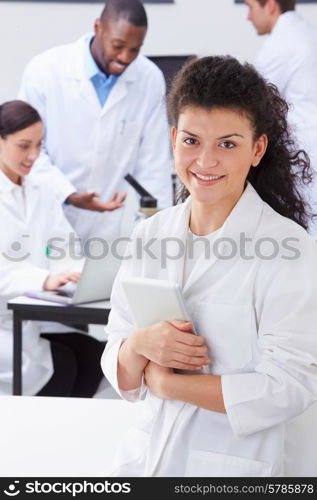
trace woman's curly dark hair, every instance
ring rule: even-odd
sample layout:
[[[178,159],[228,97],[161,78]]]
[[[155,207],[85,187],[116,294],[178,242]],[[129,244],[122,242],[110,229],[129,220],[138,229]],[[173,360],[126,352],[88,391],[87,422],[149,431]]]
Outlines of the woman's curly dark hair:
[[[213,57],[193,58],[182,67],[173,80],[168,97],[168,107],[171,124],[177,126],[179,116],[186,106],[194,106],[205,109],[222,108],[234,110],[247,116],[253,127],[255,140],[265,133],[268,138],[268,146],[266,152],[257,168],[250,168],[247,178],[262,199],[280,214],[293,220],[306,229],[312,216],[309,206],[300,193],[302,187],[312,182],[312,172],[309,158],[305,151],[297,149],[287,121],[288,106],[274,85],[267,83],[250,64],[240,64],[235,58],[228,56],[211,56]],[[184,186],[180,195],[182,202],[189,194]]]

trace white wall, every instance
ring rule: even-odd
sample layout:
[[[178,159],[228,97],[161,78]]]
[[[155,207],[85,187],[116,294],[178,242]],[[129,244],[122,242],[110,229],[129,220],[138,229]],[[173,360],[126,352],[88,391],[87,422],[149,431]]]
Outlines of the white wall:
[[[250,24],[246,20],[246,7],[231,0],[175,0],[174,4],[145,4],[149,19],[150,27],[143,50],[146,55],[171,55],[195,53],[201,55],[210,53],[231,54],[242,60],[252,59],[261,41]],[[1,63],[0,82],[0,102],[15,97],[18,89],[21,76],[24,66],[31,57],[50,47],[71,41],[92,29],[94,19],[98,16],[102,8],[100,3],[79,4],[66,2],[58,3],[12,2],[0,2],[0,59]],[[307,4],[298,8],[304,17],[317,24],[317,5]]]

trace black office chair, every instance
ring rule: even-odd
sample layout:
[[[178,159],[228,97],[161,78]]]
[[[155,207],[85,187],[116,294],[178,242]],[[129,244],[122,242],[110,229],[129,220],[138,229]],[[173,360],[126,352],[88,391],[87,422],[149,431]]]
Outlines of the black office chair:
[[[166,81],[167,91],[169,90],[170,83],[175,74],[179,71],[184,64],[189,58],[194,57],[194,55],[178,55],[172,56],[149,56],[148,58],[156,64],[160,68],[164,75]]]

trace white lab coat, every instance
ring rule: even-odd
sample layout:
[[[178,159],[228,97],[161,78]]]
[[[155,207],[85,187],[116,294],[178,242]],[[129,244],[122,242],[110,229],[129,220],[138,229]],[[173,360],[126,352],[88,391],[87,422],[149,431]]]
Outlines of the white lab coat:
[[[310,24],[303,19],[294,11],[289,11],[280,15],[270,35],[266,39],[255,58],[255,65],[259,72],[269,81],[275,84],[290,106],[288,118],[296,137],[299,146],[307,151],[311,159],[313,170],[317,173],[317,85],[317,26]],[[303,188],[305,196],[314,205],[314,209],[317,214],[317,178],[312,186]],[[310,233],[317,238],[317,218],[310,228]]]
[[[144,56],[139,55],[120,77],[113,88],[102,109],[92,82],[84,75],[85,35],[75,43],[50,49],[31,60],[24,73],[19,97],[34,106],[39,112],[46,126],[45,150],[34,166],[38,171],[49,176],[58,193],[61,202],[74,191],[99,191],[102,200],[109,200],[115,191],[124,192],[129,186],[123,179],[127,173],[132,174],[153,196],[158,198],[158,207],[167,207],[172,205],[171,157],[165,103],[165,84],[163,75],[157,66]],[[78,209],[69,204],[64,211],[80,238],[97,237],[113,240],[120,232],[120,223],[123,210],[101,213]]]
[[[288,442],[288,424],[317,399],[317,346],[316,335],[317,313],[317,244],[300,226],[276,213],[260,198],[249,184],[244,193],[221,229],[217,240],[221,239],[216,255],[224,256],[198,260],[187,281],[182,284],[184,258],[169,259],[166,266],[161,265],[161,241],[170,241],[169,255],[177,255],[180,247],[173,239],[178,238],[185,247],[190,209],[190,197],[185,203],[166,210],[141,223],[135,228],[134,243],[127,252],[135,257],[125,261],[115,282],[111,299],[112,308],[107,328],[108,341],[102,360],[103,371],[117,392],[123,397],[137,400],[139,396],[120,392],[117,377],[117,358],[122,340],[130,335],[136,328],[120,281],[120,275],[130,275],[177,281],[182,286],[189,313],[198,331],[206,340],[213,363],[210,372],[222,376],[222,389],[227,414],[208,411],[180,401],[162,400],[147,391],[145,402],[146,411],[138,427],[130,429],[128,434],[124,436],[112,469],[104,473],[116,476],[278,476],[294,470],[294,458],[305,464],[305,455],[286,457],[284,451]],[[307,436],[305,425],[299,425],[299,433],[291,438],[296,442],[307,443],[315,455],[317,446],[316,432]],[[154,238],[149,248],[153,255],[140,257],[140,241],[148,242]],[[230,258],[234,244],[239,248],[240,234],[248,238],[246,247]],[[256,255],[270,256],[278,243],[278,257],[270,259],[257,259]],[[317,474],[316,459],[305,472]],[[296,254],[286,246],[296,247],[300,258],[288,260]],[[293,442],[287,449],[295,451]],[[133,248],[138,239],[135,255]]]
[[[1,230],[0,249],[0,395],[12,394],[13,333],[12,311],[7,310],[7,301],[23,293],[28,290],[41,289],[46,278],[50,273],[73,268],[79,270],[82,265],[81,259],[73,260],[68,252],[69,244],[69,235],[74,232],[68,223],[64,215],[60,204],[50,186],[40,178],[31,174],[24,179],[24,195],[21,187],[13,183],[0,170],[0,226]],[[49,341],[39,338],[40,332],[38,323],[28,320],[23,326],[23,348],[22,359],[23,395],[33,395],[39,391],[50,378],[53,372],[53,367]],[[51,242],[56,248],[48,258],[46,248]],[[78,249],[73,248],[74,255],[78,256]],[[50,238],[62,238],[57,240],[49,242]],[[65,258],[57,259],[63,253]]]

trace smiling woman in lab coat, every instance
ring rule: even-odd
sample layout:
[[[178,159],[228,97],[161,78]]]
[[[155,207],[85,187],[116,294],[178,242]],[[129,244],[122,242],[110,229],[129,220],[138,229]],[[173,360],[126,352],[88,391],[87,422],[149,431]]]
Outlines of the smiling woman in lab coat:
[[[310,217],[309,210],[296,191],[296,182],[310,182],[310,163],[305,153],[296,151],[286,121],[287,106],[274,87],[267,85],[251,65],[242,65],[232,57],[207,57],[189,62],[178,75],[173,84],[169,100],[171,118],[173,122],[172,139],[176,170],[184,186],[183,203],[159,213],[136,227],[124,262],[115,283],[111,300],[112,308],[107,329],[109,336],[102,362],[104,372],[118,393],[128,401],[138,401],[146,388],[145,410],[142,420],[124,436],[111,470],[105,473],[116,476],[287,476],[294,454],[289,445],[290,432],[292,421],[315,402],[317,394],[317,344],[316,335],[317,313],[317,245],[305,231]],[[123,274],[176,281],[181,285],[190,316],[199,335],[189,334],[193,325],[183,322],[164,322],[140,329],[136,328],[120,282]],[[160,266],[167,241],[181,242],[185,252],[172,255],[165,266]],[[209,257],[197,243],[202,237],[214,249]],[[145,247],[151,241],[151,252],[145,252],[140,260],[140,239]],[[306,425],[299,425],[301,443],[305,441]],[[209,365],[210,374],[202,374],[199,369]],[[190,242],[195,243],[193,252],[188,251]],[[178,373],[174,369],[186,369],[187,373]],[[317,450],[310,435],[308,441]]]
[[[74,231],[67,221],[50,185],[35,176],[29,175],[33,165],[40,152],[43,135],[43,124],[37,111],[23,101],[10,101],[0,106],[0,227],[1,231],[0,250],[0,395],[12,394],[12,332],[13,328],[12,312],[7,310],[7,301],[32,289],[54,290],[68,282],[77,282],[79,278],[78,270],[81,266],[78,259],[70,259],[69,248],[69,237]],[[60,334],[47,333],[41,338],[38,324],[34,322],[27,322],[24,328],[22,365],[23,381],[23,395],[66,396],[92,396],[102,377],[102,373],[98,366],[104,344],[87,335],[71,332]],[[58,254],[64,253],[68,256],[67,260],[48,255],[49,240],[55,237],[59,247]]]

